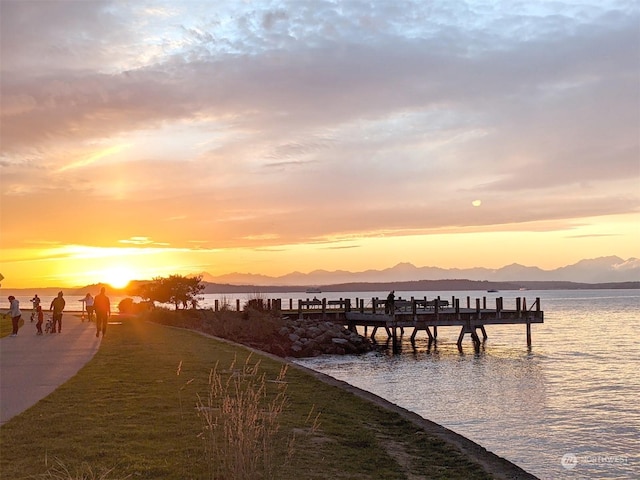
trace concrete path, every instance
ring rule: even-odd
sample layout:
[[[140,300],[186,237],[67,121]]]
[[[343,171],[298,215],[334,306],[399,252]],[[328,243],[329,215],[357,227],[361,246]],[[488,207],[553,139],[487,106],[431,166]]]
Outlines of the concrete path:
[[[65,313],[62,322],[62,333],[37,335],[35,325],[29,321],[29,310],[22,313],[26,320],[17,337],[5,337],[0,339],[0,425],[29,408],[48,395],[78,372],[94,355],[98,349],[102,337],[96,338],[95,323],[81,321],[80,317],[70,313]]]

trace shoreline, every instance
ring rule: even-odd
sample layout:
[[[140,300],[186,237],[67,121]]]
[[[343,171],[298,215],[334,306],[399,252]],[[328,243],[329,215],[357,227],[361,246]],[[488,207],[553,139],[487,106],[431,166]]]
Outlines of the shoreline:
[[[457,449],[467,458],[483,467],[486,472],[494,478],[500,480],[540,480],[539,478],[506,459],[497,455],[475,442],[445,427],[391,402],[375,394],[359,388],[320,372],[310,369],[295,362],[295,358],[285,358],[226,339],[195,330],[168,326],[166,327],[190,331],[209,338],[238,347],[244,348],[258,355],[265,356],[272,360],[284,363],[291,367],[303,372],[324,383],[341,389],[390,412],[398,415],[426,433],[434,436]]]

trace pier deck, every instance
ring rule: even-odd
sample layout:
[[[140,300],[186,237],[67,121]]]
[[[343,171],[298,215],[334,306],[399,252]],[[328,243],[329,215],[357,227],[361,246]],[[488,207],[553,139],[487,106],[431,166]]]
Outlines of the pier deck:
[[[498,296],[495,300],[495,308],[487,308],[487,298],[476,298],[474,307],[469,296],[466,300],[466,308],[460,308],[460,299],[453,297],[451,302],[437,298],[429,301],[425,298],[420,299],[413,298],[409,300],[397,299],[394,303],[393,313],[386,306],[386,301],[374,297],[365,308],[363,299],[356,299],[354,309],[350,299],[329,300],[325,299],[298,300],[298,307],[295,311],[291,302],[289,310],[281,310],[284,315],[297,315],[301,318],[309,318],[339,322],[356,332],[358,327],[364,327],[366,336],[368,328],[372,328],[371,338],[375,337],[378,329],[384,329],[388,337],[397,342],[398,328],[402,334],[405,328],[413,328],[410,341],[414,341],[418,331],[426,331],[430,341],[436,341],[438,334],[437,327],[461,327],[457,343],[460,349],[465,335],[470,335],[477,350],[481,343],[479,331],[483,340],[488,339],[485,325],[525,325],[527,346],[532,347],[531,325],[544,323],[544,313],[541,309],[540,299],[536,298],[529,309],[525,298],[515,298],[515,309],[505,309],[503,298]]]

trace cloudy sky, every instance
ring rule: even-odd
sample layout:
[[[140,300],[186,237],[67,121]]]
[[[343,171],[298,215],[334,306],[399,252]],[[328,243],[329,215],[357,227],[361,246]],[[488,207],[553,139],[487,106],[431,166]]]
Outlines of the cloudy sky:
[[[60,1],[0,0],[1,109],[0,198],[3,287],[77,285],[128,277],[143,278],[169,274],[246,272],[279,275],[293,271],[381,269],[406,261],[421,266],[497,268],[514,262],[551,268],[605,255],[640,257],[640,8],[637,1],[323,0],[263,1]]]

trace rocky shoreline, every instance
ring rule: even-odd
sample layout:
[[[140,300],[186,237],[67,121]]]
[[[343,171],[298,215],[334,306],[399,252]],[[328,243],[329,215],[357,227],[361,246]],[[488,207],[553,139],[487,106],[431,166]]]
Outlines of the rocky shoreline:
[[[156,323],[195,330],[238,343],[284,358],[296,358],[311,357],[327,354],[339,355],[367,353],[375,348],[372,340],[346,328],[342,324],[314,319],[282,316],[278,313],[261,310],[228,311],[214,312],[210,310],[186,310],[170,311],[162,309],[155,309],[146,313],[145,318]]]
[[[288,319],[285,325],[278,330],[278,334],[289,342],[288,352],[282,352],[287,356],[299,358],[304,357],[312,357],[327,354],[335,354],[340,355],[365,353],[374,349],[371,340],[347,329],[340,325],[327,321],[320,321],[303,318],[294,320]]]

